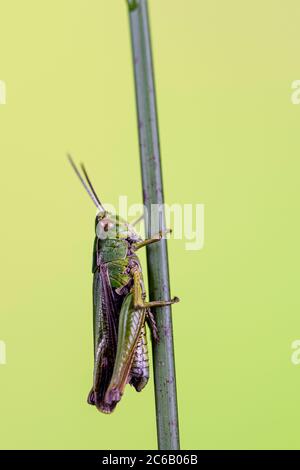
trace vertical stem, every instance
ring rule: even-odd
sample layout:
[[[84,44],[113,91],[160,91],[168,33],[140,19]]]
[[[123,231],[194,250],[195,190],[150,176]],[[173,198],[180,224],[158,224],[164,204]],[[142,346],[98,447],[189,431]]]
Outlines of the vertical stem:
[[[147,5],[147,0],[128,0],[130,25],[135,82],[138,122],[140,151],[144,204],[148,212],[147,231],[148,238],[151,234],[149,220],[152,204],[162,205],[164,201],[157,116],[154,77]],[[179,436],[175,369],[171,309],[170,307],[156,308],[155,314],[160,340],[157,344],[153,344],[153,356],[156,408],[158,447],[163,450],[174,450],[179,449]],[[150,299],[170,299],[170,294],[167,247],[165,238],[160,242],[147,246],[147,259]],[[161,222],[161,229],[165,228],[164,213]]]

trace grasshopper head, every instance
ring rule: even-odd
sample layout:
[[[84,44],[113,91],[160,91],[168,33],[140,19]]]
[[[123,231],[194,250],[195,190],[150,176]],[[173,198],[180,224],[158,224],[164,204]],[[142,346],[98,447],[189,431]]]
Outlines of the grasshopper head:
[[[112,214],[108,212],[102,212],[97,214],[95,223],[96,229],[96,234],[99,239],[129,239],[133,241],[139,241],[140,239],[139,235],[131,225],[122,218],[120,216]]]
[[[95,221],[95,229],[97,237],[101,239],[107,238],[111,238],[112,232],[116,232],[116,225],[115,221],[110,213],[105,211],[106,212],[101,212],[97,214]]]
[[[133,227],[124,220],[120,216],[112,214],[105,210],[92,184],[85,168],[83,164],[80,165],[83,175],[80,172],[70,155],[67,156],[75,172],[89,196],[97,208],[98,212],[95,223],[96,234],[99,239],[126,239],[134,241],[139,241],[141,239]]]

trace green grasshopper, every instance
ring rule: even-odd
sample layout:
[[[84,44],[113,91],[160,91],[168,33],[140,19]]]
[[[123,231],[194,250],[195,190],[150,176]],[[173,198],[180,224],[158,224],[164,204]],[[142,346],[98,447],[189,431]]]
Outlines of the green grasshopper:
[[[94,364],[93,385],[88,397],[88,403],[95,406],[100,411],[104,413],[111,413],[123,395],[126,384],[131,384],[139,393],[146,385],[149,378],[149,360],[145,324],[147,323],[151,331],[153,340],[159,341],[156,323],[150,308],[165,306],[180,301],[176,296],[170,300],[161,300],[146,302],[146,296],[141,265],[136,252],[141,248],[163,239],[163,231],[149,239],[143,240],[136,231],[133,226],[121,218],[106,211],[100,201],[92,185],[84,166],[80,164],[84,178],[70,156],[67,156],[75,172],[98,210],[95,221],[96,231],[93,253],[93,321],[94,343]]]

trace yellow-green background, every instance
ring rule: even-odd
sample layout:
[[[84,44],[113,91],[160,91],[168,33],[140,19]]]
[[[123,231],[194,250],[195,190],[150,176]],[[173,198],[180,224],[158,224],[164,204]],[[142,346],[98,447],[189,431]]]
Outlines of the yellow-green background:
[[[299,42],[299,2],[295,0],[210,1],[194,0],[150,0],[166,201],[170,203],[205,203],[205,247],[201,252],[185,251],[184,241],[169,241],[172,293],[181,296],[181,302],[173,310],[182,448],[189,449],[210,448],[300,448],[299,423],[300,366],[291,365],[291,341],[300,338],[299,293],[299,203],[300,107],[290,104],[291,82],[300,77]],[[95,211],[66,162],[65,153],[69,150],[77,160],[84,160],[103,200],[117,204],[119,194],[128,195],[130,202],[141,202],[141,191],[134,94],[127,13],[124,0],[0,0],[0,79],[7,83],[7,104],[0,107],[1,294],[0,299],[0,337],[7,345],[7,366],[0,366],[0,448],[50,448],[147,449],[156,447],[153,381],[141,395],[128,388],[120,405],[112,416],[102,416],[84,402],[92,379],[91,256]]]

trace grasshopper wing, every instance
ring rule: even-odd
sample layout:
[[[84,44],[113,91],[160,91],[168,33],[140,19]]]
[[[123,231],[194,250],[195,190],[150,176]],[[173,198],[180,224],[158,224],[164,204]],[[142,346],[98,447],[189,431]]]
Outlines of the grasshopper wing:
[[[129,378],[136,349],[140,339],[143,326],[145,322],[145,309],[134,309],[133,302],[133,294],[129,293],[124,299],[120,313],[118,331],[118,339],[117,350],[113,372],[110,383],[104,397],[104,402],[107,407],[114,407],[120,401]]]
[[[99,269],[94,272],[93,293],[93,305],[94,327],[94,374],[93,387],[88,397],[88,403],[96,406],[98,410],[109,414],[113,411],[115,404],[109,404],[105,403],[104,398],[107,389],[110,383],[113,371],[115,361],[117,345],[117,311],[106,265],[102,264]]]

